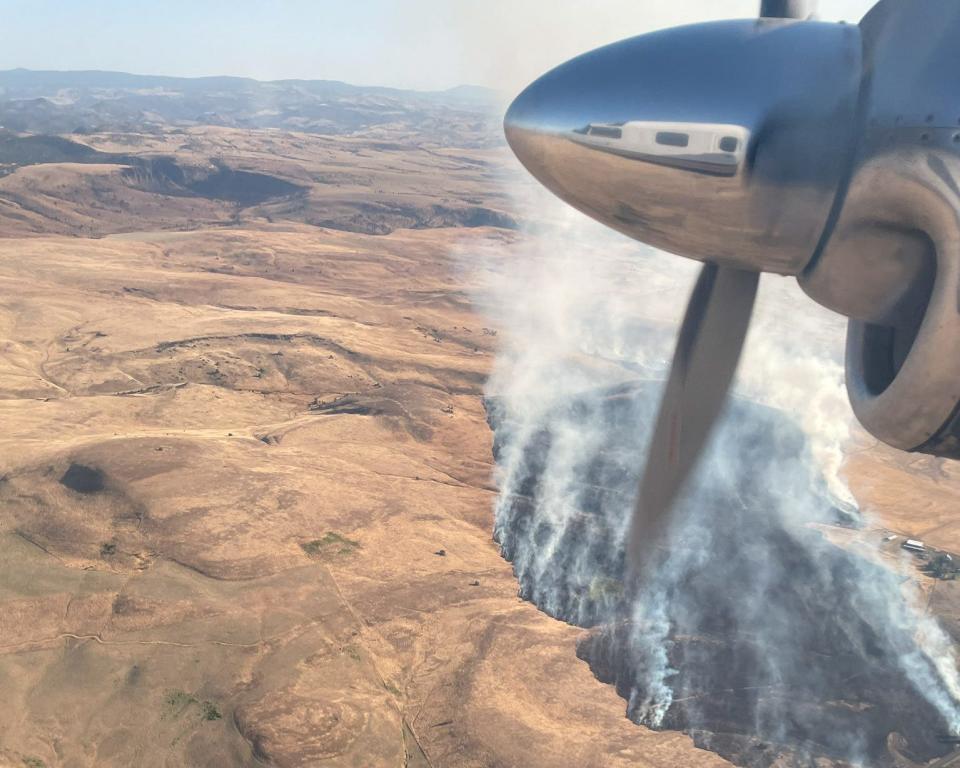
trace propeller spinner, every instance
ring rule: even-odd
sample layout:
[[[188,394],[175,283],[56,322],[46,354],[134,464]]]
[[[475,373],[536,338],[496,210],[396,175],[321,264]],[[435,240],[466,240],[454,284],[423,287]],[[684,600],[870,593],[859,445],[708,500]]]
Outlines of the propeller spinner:
[[[517,97],[504,119],[507,141],[526,168],[559,197],[599,221],[640,241],[705,263],[687,309],[640,488],[627,553],[636,567],[659,533],[674,500],[698,458],[725,401],[746,336],[760,272],[795,275],[811,298],[852,318],[848,338],[848,387],[855,412],[869,431],[897,448],[960,457],[960,253],[960,94],[950,74],[960,69],[960,5],[953,0],[882,0],[859,26],[811,21],[813,4],[804,0],[763,0],[760,19],[692,25],[633,38],[582,55],[544,75]]]

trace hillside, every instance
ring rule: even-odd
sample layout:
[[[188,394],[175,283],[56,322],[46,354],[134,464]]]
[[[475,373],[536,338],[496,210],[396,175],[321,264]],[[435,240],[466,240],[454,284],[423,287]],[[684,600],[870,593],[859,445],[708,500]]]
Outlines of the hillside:
[[[497,494],[489,377],[511,336],[511,316],[479,300],[485,285],[511,282],[517,265],[564,248],[589,272],[604,254],[626,277],[614,299],[649,340],[672,335],[671,319],[650,307],[680,300],[654,262],[638,267],[636,246],[599,242],[584,251],[562,226],[553,234],[503,145],[489,93],[468,88],[434,95],[318,82],[259,83],[235,78],[175,79],[104,73],[41,73],[16,70],[0,77],[0,452],[0,766],[306,766],[717,768],[731,765],[718,754],[793,768],[775,740],[755,732],[746,706],[725,723],[721,706],[745,691],[706,691],[714,734],[695,728],[687,707],[661,732],[631,722],[615,683],[603,636],[553,618],[529,601],[537,573],[515,573],[493,537]],[[898,548],[883,542],[887,529],[960,552],[953,508],[960,480],[952,465],[897,455],[858,436],[848,447],[846,472],[861,504],[875,515],[863,529],[820,518],[804,534],[841,569],[861,555],[893,564]],[[597,470],[583,486],[597,504],[631,485],[619,462],[636,467],[636,432],[627,428],[636,378],[650,372],[604,356],[604,343],[621,328],[598,323],[578,361],[591,385],[610,369],[628,385],[603,393],[621,443],[595,445]],[[892,701],[915,701],[895,675],[847,686],[841,674],[838,698],[815,712],[818,725],[838,711],[852,724],[867,710],[885,757],[901,768],[919,767],[890,725]],[[910,571],[953,637],[960,637],[959,584]],[[616,594],[618,571],[599,581],[557,559],[550,567],[569,576],[576,601]],[[674,651],[725,659],[727,636],[711,627],[701,638],[679,638]],[[818,601],[787,593],[811,615],[810,634],[834,627]],[[938,729],[918,706],[915,730],[942,752]],[[521,310],[539,298],[537,281],[506,292]],[[513,499],[521,528],[542,485]],[[581,427],[592,406],[574,401],[557,410]],[[756,571],[728,551],[728,570],[748,585]],[[733,653],[723,673],[760,655],[749,637],[750,654]],[[766,515],[763,479],[752,478],[759,489],[751,514]],[[594,556],[598,541],[584,538],[576,544]],[[771,450],[764,466],[792,462]],[[850,594],[840,579],[826,595]],[[534,393],[540,406],[557,393]]]
[[[263,129],[267,128],[337,135],[383,127],[406,132],[432,132],[434,141],[442,144],[467,142],[481,146],[500,142],[496,131],[487,130],[491,121],[496,121],[497,93],[478,87],[462,87],[440,92],[425,92],[361,86],[326,80],[288,80],[268,82],[232,77],[179,78],[92,71],[57,72],[17,69],[0,72],[0,126],[10,131],[55,134],[113,131],[155,132],[167,128],[186,128],[202,125]]]

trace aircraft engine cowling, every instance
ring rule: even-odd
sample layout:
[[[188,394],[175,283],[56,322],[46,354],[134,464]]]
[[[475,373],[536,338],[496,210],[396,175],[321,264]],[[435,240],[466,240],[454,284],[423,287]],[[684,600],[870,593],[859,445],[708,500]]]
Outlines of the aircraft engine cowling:
[[[960,5],[951,0],[901,0],[880,3],[860,24],[864,42],[864,80],[860,109],[857,154],[835,213],[830,236],[798,279],[810,297],[850,318],[847,343],[847,388],[855,414],[868,432],[896,448],[960,459],[960,90],[952,73],[960,71]]]
[[[670,494],[693,464],[723,401],[741,351],[761,271],[795,276],[809,297],[848,318],[847,387],[854,412],[869,433],[897,448],[960,459],[960,80],[960,3],[956,0],[881,0],[858,26],[808,21],[813,5],[806,0],[762,0],[762,13],[773,18],[698,24],[635,37],[586,53],[546,73],[518,96],[504,119],[507,141],[526,168],[557,196],[605,225],[659,249],[704,262],[681,329],[661,413],[663,445],[686,435],[683,462],[664,454],[678,469]]]

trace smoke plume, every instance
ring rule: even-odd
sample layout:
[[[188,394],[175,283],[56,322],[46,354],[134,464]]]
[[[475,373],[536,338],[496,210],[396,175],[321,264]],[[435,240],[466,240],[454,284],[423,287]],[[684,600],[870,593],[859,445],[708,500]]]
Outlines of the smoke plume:
[[[923,761],[946,751],[937,736],[960,729],[960,680],[950,639],[923,607],[910,563],[873,547],[868,516],[857,511],[840,470],[853,419],[843,386],[843,323],[805,299],[791,280],[766,276],[733,399],[674,515],[667,540],[639,596],[628,599],[624,591],[624,536],[678,324],[697,266],[630,242],[541,196],[538,230],[485,254],[470,254],[484,276],[477,301],[496,317],[504,343],[488,387],[488,412],[495,434],[498,488],[494,535],[515,569],[522,595],[553,616],[595,630],[579,649],[599,677],[617,685],[635,722],[693,732],[698,742],[744,765],[773,765],[784,748],[799,761],[826,756],[835,765],[889,765],[891,739],[904,736],[906,754]]]

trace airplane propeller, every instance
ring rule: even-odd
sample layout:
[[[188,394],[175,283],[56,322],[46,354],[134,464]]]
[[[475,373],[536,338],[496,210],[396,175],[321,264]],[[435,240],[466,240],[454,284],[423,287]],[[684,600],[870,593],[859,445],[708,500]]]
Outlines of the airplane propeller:
[[[749,326],[760,276],[758,272],[707,264],[702,269],[688,304],[679,334],[671,368],[664,391],[628,533],[627,544],[628,561],[634,569],[640,566],[649,547],[656,542],[675,498],[694,467],[717,419],[722,411],[736,371]]]
[[[628,532],[626,555],[634,572],[641,567],[649,548],[657,542],[676,497],[694,468],[725,405],[748,332],[760,276],[759,272],[719,266],[708,262],[702,269],[688,304],[681,327],[671,368],[662,399]],[[811,0],[762,0],[760,17],[804,19],[812,14]]]
[[[626,554],[635,570],[647,559],[726,402],[748,330],[761,271],[795,277],[807,296],[848,318],[846,388],[855,414],[867,431],[894,448],[960,459],[960,198],[960,94],[950,73],[960,70],[960,4],[953,0],[880,0],[858,25],[814,21],[814,0],[761,0],[761,20],[734,20],[691,25],[638,36],[585,53],[543,75],[516,98],[503,121],[508,142],[524,166],[557,196],[600,222],[643,243],[704,263],[682,322],[630,525]]]

